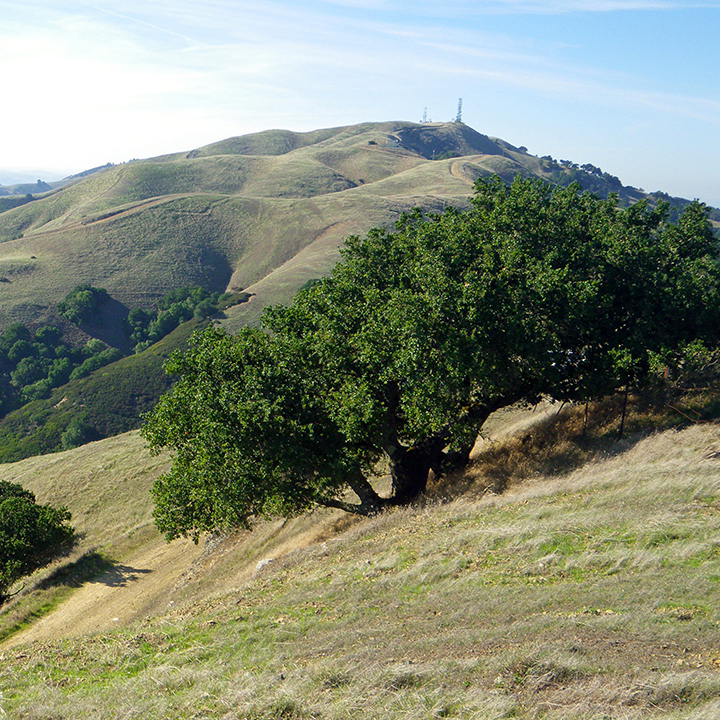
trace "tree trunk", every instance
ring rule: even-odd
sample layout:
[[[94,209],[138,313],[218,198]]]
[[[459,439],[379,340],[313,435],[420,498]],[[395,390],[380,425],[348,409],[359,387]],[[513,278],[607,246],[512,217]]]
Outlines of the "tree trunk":
[[[625,386],[623,401],[621,417],[619,430],[618,434],[618,438],[620,441],[623,437],[625,422],[626,418],[628,401],[629,389],[628,385]]]
[[[359,471],[358,474],[348,481],[348,485],[357,496],[360,502],[358,503],[351,503],[335,498],[326,498],[319,501],[320,504],[326,507],[340,509],[346,512],[366,516],[371,516],[379,513],[387,501],[378,496],[371,484]]]
[[[354,493],[357,495],[360,501],[359,512],[364,515],[373,515],[378,513],[382,508],[384,501],[378,495],[368,480],[363,475],[359,474],[349,484]]]
[[[444,467],[458,468],[466,466],[469,461],[472,444],[465,445],[452,453],[443,452],[449,440],[449,432],[447,428],[409,447],[405,447],[396,442],[384,448],[390,464],[390,473],[392,480],[392,494],[388,504],[402,505],[413,501],[426,490],[430,469],[438,476]],[[501,399],[491,403],[474,406],[466,410],[463,418],[474,430],[475,438],[491,412],[505,404]],[[391,425],[394,431],[396,423]]]
[[[413,501],[426,490],[430,469],[439,469],[443,458],[444,438],[432,438],[409,448],[397,447],[388,452],[392,482],[392,495],[389,503],[396,505],[402,505]]]

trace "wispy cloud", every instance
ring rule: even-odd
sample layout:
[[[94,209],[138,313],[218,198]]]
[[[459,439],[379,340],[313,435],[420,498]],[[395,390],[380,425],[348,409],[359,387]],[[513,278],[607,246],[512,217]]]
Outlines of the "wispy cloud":
[[[477,11],[501,11],[515,13],[536,13],[551,14],[569,12],[603,12],[641,10],[665,10],[701,8],[720,8],[720,2],[694,2],[690,0],[686,2],[680,2],[676,0],[481,0],[473,4]],[[464,5],[466,0],[460,0]]]
[[[434,16],[476,15],[501,13],[514,14],[551,14],[583,12],[587,13],[638,10],[663,10],[713,8],[720,8],[720,3],[715,0],[535,0],[456,0],[451,4],[438,0],[416,0],[411,9],[414,15],[425,13]],[[327,0],[326,5],[369,10],[401,12],[407,9],[407,5],[399,0]]]
[[[683,139],[711,132],[703,146],[712,146],[720,116],[716,78],[717,60],[710,49],[690,68],[682,43],[667,45],[668,52],[683,50],[675,83],[653,63],[662,57],[616,60],[623,47],[606,48],[612,31],[625,27],[623,11],[647,10],[633,15],[632,33],[664,22],[664,11],[694,8],[720,8],[720,2],[675,2],[668,0],[456,0],[451,4],[437,0],[416,0],[411,7],[399,0],[93,0],[0,0],[0,62],[5,98],[12,98],[17,111],[0,114],[0,160],[19,166],[22,153],[75,159],[80,166],[176,151],[235,134],[275,127],[302,129],[374,119],[420,117],[424,105],[444,106],[449,120],[458,96],[466,97],[466,118],[470,121],[474,97],[481,123],[495,124],[498,134],[510,121],[518,125],[518,141],[530,144],[523,134],[541,124],[526,113],[542,106],[549,119],[537,144],[550,142],[553,124],[563,125],[564,114],[572,113],[587,133],[603,121],[603,132],[615,132],[616,118],[631,116],[626,125],[653,127],[654,132],[692,122],[701,124],[683,133]],[[591,53],[579,31],[595,33]],[[696,19],[691,10],[685,25],[693,38]],[[568,142],[566,130],[556,144]]]

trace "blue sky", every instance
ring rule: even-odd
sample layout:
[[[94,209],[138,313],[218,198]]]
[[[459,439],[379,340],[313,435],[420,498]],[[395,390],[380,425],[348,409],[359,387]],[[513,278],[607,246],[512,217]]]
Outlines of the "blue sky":
[[[719,51],[720,1],[676,2],[665,0],[416,0],[412,4],[395,0],[206,0],[96,0],[92,1],[0,0],[0,67],[5,99],[0,117],[0,168],[27,168],[68,173],[107,163],[189,149],[235,135],[278,127],[301,131],[368,121],[421,120],[425,107],[432,120],[452,120],[462,96],[464,122],[479,131],[527,147],[532,153],[597,165],[635,186],[703,200],[720,207],[720,55]]]

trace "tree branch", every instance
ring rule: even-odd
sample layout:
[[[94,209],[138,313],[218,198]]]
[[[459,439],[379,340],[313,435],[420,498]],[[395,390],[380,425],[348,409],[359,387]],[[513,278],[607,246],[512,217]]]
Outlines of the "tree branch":
[[[350,503],[334,497],[323,497],[316,500],[320,505],[332,508],[340,509],[346,512],[366,516],[370,516],[379,513],[386,504],[386,501],[378,495],[368,480],[358,471],[347,483],[351,490],[356,494],[360,501],[359,503]]]

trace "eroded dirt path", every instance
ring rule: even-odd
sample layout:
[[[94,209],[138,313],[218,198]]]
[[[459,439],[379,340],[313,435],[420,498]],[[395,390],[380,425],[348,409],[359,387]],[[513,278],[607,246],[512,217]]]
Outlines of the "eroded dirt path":
[[[40,640],[46,640],[97,632],[124,625],[144,617],[169,602],[168,594],[183,573],[203,552],[203,548],[188,541],[177,541],[168,545],[162,538],[157,538],[128,559],[83,585],[53,611],[26,629],[9,637],[0,647],[5,648]]]
[[[215,594],[228,592],[240,588],[257,574],[259,561],[263,565],[320,542],[338,533],[338,524],[344,527],[348,521],[340,511],[319,511],[287,522],[275,521],[261,523],[251,532],[240,532],[218,540],[196,545],[187,540],[176,540],[169,544],[160,536],[155,537],[125,559],[76,590],[51,612],[0,644],[2,650],[38,641],[46,641],[101,632],[129,625],[153,615],[182,612],[184,608]]]

